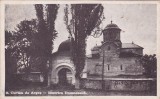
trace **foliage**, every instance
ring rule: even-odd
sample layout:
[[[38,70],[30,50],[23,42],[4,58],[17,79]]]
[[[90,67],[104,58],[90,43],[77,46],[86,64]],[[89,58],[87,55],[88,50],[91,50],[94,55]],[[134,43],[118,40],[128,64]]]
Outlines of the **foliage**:
[[[55,29],[55,21],[58,11],[59,5],[53,4],[47,4],[46,7],[45,11],[47,12],[44,12],[44,5],[40,4],[36,4],[35,7],[36,13],[38,20],[38,32],[36,40],[36,45],[35,43],[37,50],[37,54],[41,59],[42,57],[42,63],[40,68],[44,75],[44,77],[45,81],[43,82],[47,83],[47,68],[46,63],[47,65],[47,60],[48,60],[52,53],[53,47],[53,40],[57,37],[57,33]],[[46,17],[45,15],[46,13]]]
[[[31,61],[31,47],[32,49],[31,45],[33,42],[34,38],[36,34],[36,20],[32,20],[28,21],[29,20],[23,20],[17,25],[16,30],[12,31],[5,31],[5,74],[6,74],[5,78],[6,82],[6,87],[4,88],[10,88],[14,86],[14,82],[17,81],[14,75],[18,72],[22,72],[29,73],[30,69],[30,67],[33,65],[31,64],[36,62]]]
[[[15,49],[14,49],[9,46],[13,45],[13,41],[14,39],[11,32],[6,30],[5,33],[5,47],[6,45],[5,52],[5,67],[6,65],[5,73],[8,74],[12,74],[16,72],[16,65],[17,65],[16,63],[17,59],[16,61],[17,57],[16,59],[15,55],[12,55],[15,53],[13,53]]]
[[[40,4],[36,4],[35,7],[36,13],[38,20],[38,29],[37,42],[38,50],[41,51],[42,56],[46,55],[47,56],[51,54],[52,53],[53,45],[53,40],[57,37],[57,33],[55,29],[55,24],[56,14],[57,16],[59,6],[55,4],[50,4],[46,5],[46,15],[45,17],[44,10],[44,5]],[[46,16],[46,20],[45,18]],[[39,52],[38,53],[39,55]]]
[[[38,20],[38,24],[37,25],[37,20],[33,19],[29,21],[28,20],[24,20],[19,23],[15,29],[16,30],[11,32],[6,30],[5,33],[5,50],[6,58],[5,56],[6,67],[7,79],[9,75],[14,73],[18,71],[20,72],[24,72],[29,73],[31,70],[31,66],[39,65],[39,67],[43,73],[46,73],[46,63],[49,56],[51,55],[52,51],[53,41],[57,35],[57,33],[55,30],[55,21],[59,6],[57,5],[46,5],[46,19],[44,19],[43,6],[43,5],[39,4],[41,5],[35,5],[36,12]],[[38,65],[37,62],[37,61],[39,61]]]
[[[91,35],[92,31],[99,26],[103,19],[103,6],[100,4],[72,4],[70,8],[69,5],[66,5],[65,11],[64,9],[65,15],[64,20],[67,27],[68,32],[70,33],[72,44],[71,48],[72,50],[72,56],[74,64],[76,67],[76,78],[80,78],[80,76],[83,70],[85,65],[85,61],[86,45],[86,40],[89,35]],[[71,18],[69,22],[70,15],[68,14],[71,14]]]
[[[144,75],[146,75],[148,77],[156,77],[157,73],[157,59],[155,54],[151,55],[149,55],[145,54],[141,59],[142,64],[145,70]]]
[[[17,43],[19,48],[18,50],[21,57],[21,58],[18,63],[18,66],[22,67],[23,65],[25,69],[25,72],[30,72],[32,62],[31,64],[31,62],[32,52],[33,54],[32,50],[32,46],[34,42],[34,38],[36,37],[37,31],[36,20],[30,20],[32,21],[25,20],[23,21],[19,24],[17,25],[18,29],[16,33],[15,31],[18,42]]]
[[[22,21],[17,25],[16,30],[11,32],[7,31],[5,31],[5,35],[6,55],[7,57],[8,55],[8,59],[6,56],[7,59],[6,58],[6,63],[13,59],[15,60],[14,65],[18,65],[16,67],[16,69],[19,71],[23,70],[23,72],[29,72],[29,70],[31,66],[30,64],[31,64],[30,60],[31,56],[31,45],[33,42],[36,32],[36,20],[30,20],[32,21],[30,21],[26,20]],[[7,63],[6,66],[8,66]],[[11,65],[10,66],[11,68]]]

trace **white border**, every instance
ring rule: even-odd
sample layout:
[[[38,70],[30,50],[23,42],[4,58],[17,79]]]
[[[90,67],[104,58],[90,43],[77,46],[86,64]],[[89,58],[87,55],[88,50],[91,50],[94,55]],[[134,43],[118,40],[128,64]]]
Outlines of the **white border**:
[[[86,99],[91,98],[99,98],[104,99],[108,98],[111,99],[115,99],[119,98],[126,99],[130,98],[133,99],[143,99],[141,98],[148,99],[160,99],[160,72],[159,74],[160,69],[159,64],[160,66],[160,1],[97,1],[99,0],[95,1],[77,1],[79,0],[72,1],[66,0],[68,1],[48,1],[28,0],[30,1],[23,0],[25,1],[20,0],[16,1],[17,0],[9,0],[3,1],[1,0],[0,3],[0,38],[0,68],[1,72],[0,77],[1,78],[0,81],[0,96],[1,94],[0,98],[10,98],[17,99],[26,98],[33,99],[37,98],[48,99],[58,98],[63,99],[63,98],[67,99],[71,99],[75,98],[79,99],[84,98]],[[4,58],[5,60],[5,55],[4,44],[5,46],[4,39],[4,30],[5,24],[4,26],[5,20],[5,13],[4,15],[5,8],[5,4],[51,4],[49,3],[63,4],[70,3],[74,4],[81,3],[94,3],[117,4],[157,4],[157,61],[158,59],[157,68],[157,73],[158,71],[157,78],[157,96],[10,96],[4,96],[4,92],[5,76],[5,72],[4,74],[5,68],[5,63]]]

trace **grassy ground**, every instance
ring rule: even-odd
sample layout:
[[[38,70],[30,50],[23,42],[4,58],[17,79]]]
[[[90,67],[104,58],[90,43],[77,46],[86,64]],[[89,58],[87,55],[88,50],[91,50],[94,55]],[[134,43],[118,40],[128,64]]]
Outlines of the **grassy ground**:
[[[78,95],[83,96],[156,96],[156,92],[154,91],[143,91],[139,92],[127,91],[105,91],[101,90],[85,89],[81,89],[77,90],[70,86],[69,87],[56,85],[57,86],[46,87],[42,86],[42,83],[36,83],[24,81],[19,79],[20,78],[16,78],[12,77],[15,79],[9,79],[9,81],[6,81],[5,86],[6,84],[5,95],[8,96],[80,96]],[[133,76],[129,77],[127,76],[127,78],[133,78],[131,79],[138,78],[144,78],[144,76]],[[126,76],[122,75],[119,76],[114,78],[122,78],[120,79],[126,78]],[[93,75],[92,79],[96,79],[94,77]],[[108,79],[110,79],[109,76]],[[112,78],[114,79],[113,76]],[[97,76],[96,78],[98,78]],[[100,77],[99,79],[101,79]]]
[[[39,84],[26,84],[26,85],[22,87],[23,86],[18,86],[15,88],[10,89],[6,90],[6,96],[154,96],[157,94],[154,92],[148,92],[142,91],[144,92],[137,92],[115,91],[105,91],[101,90],[85,89],[79,89],[79,90],[69,87],[64,86],[60,86],[56,85],[58,86],[47,87],[43,87]]]

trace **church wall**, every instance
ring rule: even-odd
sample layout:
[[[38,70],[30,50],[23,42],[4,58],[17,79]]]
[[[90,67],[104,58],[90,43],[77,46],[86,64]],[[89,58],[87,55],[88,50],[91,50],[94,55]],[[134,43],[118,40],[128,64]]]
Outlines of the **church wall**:
[[[111,58],[111,61],[109,62],[105,62],[105,74],[104,74],[105,76],[120,75],[141,75],[143,72],[143,68],[139,61],[140,60],[136,57],[128,57],[126,58]]]
[[[36,73],[32,72],[28,74],[23,73],[25,74],[20,74],[22,78],[20,78],[24,80],[24,81],[37,82],[43,82],[44,80],[42,73]]]
[[[107,76],[125,75],[141,75],[144,71],[142,66],[139,61],[140,58],[136,57],[118,58],[120,57],[115,58],[117,57],[111,57],[109,58],[105,57],[104,60],[104,75]],[[103,61],[102,57],[98,59],[88,59],[87,62],[88,73],[92,75],[94,74],[97,75],[102,75],[102,59]]]
[[[88,75],[91,75],[96,74],[96,65],[101,64],[102,64],[102,60],[100,59],[86,59],[87,71]]]
[[[139,55],[143,55],[143,50],[138,48],[131,48],[133,49],[129,48],[123,48],[122,47],[121,52],[131,52]]]
[[[105,55],[104,56],[109,57],[119,57],[120,49],[119,51],[120,48],[112,42],[106,42],[102,47],[101,54],[100,52],[102,58],[103,56],[103,54]],[[104,50],[104,53],[103,52]]]

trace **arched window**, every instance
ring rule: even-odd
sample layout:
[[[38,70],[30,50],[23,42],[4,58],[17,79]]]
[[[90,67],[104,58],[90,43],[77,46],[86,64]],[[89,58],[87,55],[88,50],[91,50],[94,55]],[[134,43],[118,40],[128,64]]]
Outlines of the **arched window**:
[[[121,66],[120,64],[120,69],[123,70],[122,64]]]
[[[107,64],[108,68],[108,70],[110,70],[110,66],[111,65]]]
[[[111,49],[109,45],[108,48],[109,51]]]

